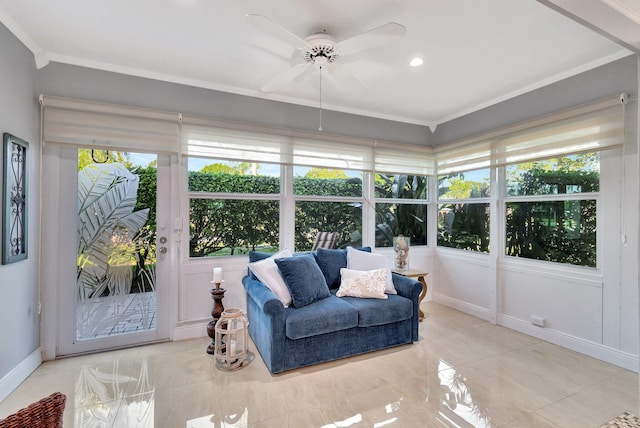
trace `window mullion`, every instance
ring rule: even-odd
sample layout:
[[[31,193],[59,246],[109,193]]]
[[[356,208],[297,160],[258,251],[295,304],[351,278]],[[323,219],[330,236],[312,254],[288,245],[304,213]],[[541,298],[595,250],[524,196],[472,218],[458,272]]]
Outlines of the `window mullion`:
[[[505,202],[527,202],[550,201],[558,201],[581,200],[594,200],[598,199],[599,193],[594,192],[592,193],[582,193],[560,194],[539,195],[517,196],[509,196],[505,197]]]
[[[293,187],[293,165],[282,165],[281,170],[280,219],[280,249],[288,248],[295,249],[295,199]]]

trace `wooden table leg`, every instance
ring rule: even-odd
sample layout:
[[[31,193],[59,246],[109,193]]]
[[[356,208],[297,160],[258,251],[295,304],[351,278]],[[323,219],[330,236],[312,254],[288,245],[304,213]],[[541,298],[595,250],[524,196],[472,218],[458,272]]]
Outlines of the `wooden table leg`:
[[[421,293],[419,297],[419,305],[423,300],[427,294],[428,286],[424,278],[424,276],[420,276],[419,278],[418,276],[418,281],[422,283],[422,289]],[[419,308],[419,321],[423,321],[424,317],[424,315],[423,311]]]
[[[217,284],[216,288],[210,290],[211,297],[214,301],[214,305],[211,313],[213,320],[210,321],[207,326],[207,335],[211,338],[211,342],[208,346],[206,350],[207,353],[213,355],[215,352],[215,326],[217,322],[220,318],[223,311],[224,311],[224,307],[222,302],[226,289],[219,287],[219,284]]]

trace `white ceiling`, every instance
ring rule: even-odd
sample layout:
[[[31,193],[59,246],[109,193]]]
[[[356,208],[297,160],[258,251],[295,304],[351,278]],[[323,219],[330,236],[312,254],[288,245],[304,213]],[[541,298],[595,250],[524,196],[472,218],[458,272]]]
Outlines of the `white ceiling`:
[[[395,20],[407,28],[405,36],[393,44],[346,58],[343,65],[370,88],[367,92],[350,85],[339,87],[323,84],[322,96],[323,108],[418,124],[433,126],[478,109],[628,55],[630,51],[535,0],[133,0],[88,1],[84,0],[0,0],[0,19],[34,54],[38,67],[44,67],[50,62],[61,62],[304,105],[319,106],[318,74],[306,81],[293,83],[276,92],[262,93],[259,88],[300,60],[292,47],[252,26],[245,16],[250,13],[264,15],[302,38],[322,30],[341,40]],[[407,65],[413,56],[421,56],[425,61],[421,67],[413,68]]]

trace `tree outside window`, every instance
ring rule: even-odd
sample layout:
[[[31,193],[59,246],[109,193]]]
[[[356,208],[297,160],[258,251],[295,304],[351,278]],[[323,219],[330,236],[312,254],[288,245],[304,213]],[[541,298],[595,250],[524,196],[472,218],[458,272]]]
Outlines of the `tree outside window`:
[[[599,153],[588,153],[514,165],[506,167],[507,196],[506,201],[506,244],[505,255],[592,267],[596,267],[596,216],[597,202],[595,196],[599,190]]]
[[[393,247],[393,237],[401,235],[409,237],[412,245],[427,245],[427,237],[428,176],[419,175],[408,175],[375,173],[375,208],[376,214],[375,247]]]
[[[489,232],[490,208],[489,204],[490,188],[490,169],[482,169],[438,176],[438,246],[487,253],[489,252]]]

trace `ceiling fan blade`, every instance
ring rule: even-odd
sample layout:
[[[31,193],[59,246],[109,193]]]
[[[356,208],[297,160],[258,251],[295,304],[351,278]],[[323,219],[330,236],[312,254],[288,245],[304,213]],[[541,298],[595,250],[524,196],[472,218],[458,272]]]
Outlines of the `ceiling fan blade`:
[[[335,85],[344,88],[356,89],[358,90],[369,91],[370,89],[366,84],[345,67],[335,64],[331,64],[330,66],[323,69],[328,77],[328,80]]]
[[[293,67],[278,75],[261,87],[261,92],[272,92],[277,90],[294,80],[301,75],[313,65],[309,63],[301,63]]]
[[[294,47],[300,49],[304,48],[308,45],[304,40],[283,27],[264,16],[255,14],[248,14],[247,19],[257,28],[279,39],[284,41]]]
[[[376,28],[352,37],[337,43],[335,47],[339,54],[344,56],[358,53],[390,43],[403,37],[406,32],[406,27],[395,22],[391,22]]]

